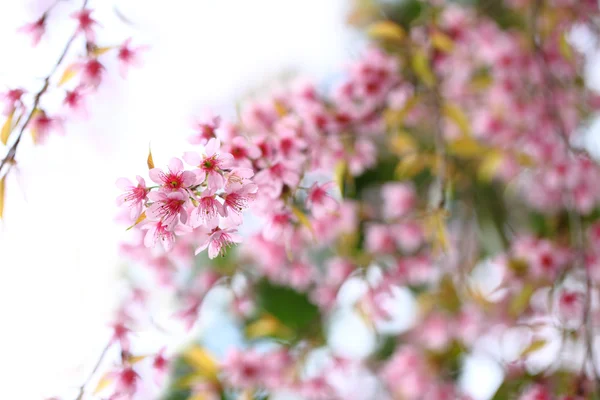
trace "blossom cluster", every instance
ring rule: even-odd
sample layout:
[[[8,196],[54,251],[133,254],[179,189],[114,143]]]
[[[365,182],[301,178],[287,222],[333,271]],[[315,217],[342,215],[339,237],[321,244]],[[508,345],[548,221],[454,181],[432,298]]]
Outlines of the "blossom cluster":
[[[154,291],[167,292],[177,300],[174,317],[190,329],[198,325],[203,304],[211,292],[227,292],[227,307],[245,340],[243,349],[231,349],[220,361],[198,343],[147,358],[172,374],[160,377],[165,394],[187,398],[259,398],[289,391],[307,399],[395,399],[418,400],[471,399],[461,380],[467,357],[483,353],[502,370],[503,382],[496,389],[495,399],[589,399],[598,389],[597,347],[599,266],[600,166],[576,141],[600,104],[583,79],[585,59],[570,42],[569,32],[585,26],[595,36],[600,9],[594,1],[518,0],[465,4],[446,1],[407,0],[402,2],[361,2],[352,18],[366,25],[371,42],[331,88],[301,78],[244,103],[237,118],[230,121],[210,115],[198,121],[189,142],[200,150],[171,160],[166,170],[154,167],[151,155],[148,160],[151,186],[142,178],[118,181],[127,222],[133,225],[132,239],[120,248],[136,269],[155,275],[158,286],[142,281],[132,284],[120,307],[111,343],[124,350],[120,365],[107,375],[114,398],[144,398],[144,360],[138,362],[130,339],[152,320]],[[348,313],[357,316],[377,344],[367,355],[348,356],[332,343],[338,315]],[[238,230],[251,214],[257,227],[243,238]],[[412,320],[399,328],[398,314],[412,311]],[[321,362],[310,361],[321,353]]]

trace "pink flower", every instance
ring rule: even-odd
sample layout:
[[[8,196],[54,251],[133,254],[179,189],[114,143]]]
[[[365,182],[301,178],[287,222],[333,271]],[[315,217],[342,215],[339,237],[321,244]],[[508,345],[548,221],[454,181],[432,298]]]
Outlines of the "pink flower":
[[[49,117],[44,111],[40,110],[35,113],[28,125],[30,129],[35,144],[43,144],[46,140],[49,134],[53,131],[57,131],[61,134],[63,134],[62,126],[62,122],[59,118],[53,117]]]
[[[306,207],[312,211],[316,218],[333,212],[338,209],[339,203],[327,192],[336,187],[336,182],[329,182],[321,185],[314,183],[309,190],[306,201]]]
[[[92,10],[88,9],[84,9],[80,11],[72,14],[71,17],[78,21],[78,32],[83,32],[88,42],[95,42],[95,33],[93,29],[94,25],[99,24],[91,16]]]
[[[250,168],[252,167],[252,160],[260,157],[261,153],[260,149],[254,144],[242,136],[237,136],[230,140],[230,144],[222,146],[224,150],[232,155],[234,160],[234,164],[241,167]]]
[[[214,191],[209,190],[205,190],[198,200],[198,206],[191,212],[191,226],[195,228],[201,226],[212,229],[218,226],[219,219],[219,215],[224,216],[225,214],[224,207],[216,198]]]
[[[284,185],[286,185],[291,188],[295,188],[298,184],[300,180],[300,175],[298,169],[285,164],[281,162],[276,162],[269,167],[257,173],[254,180],[258,184],[261,191],[265,191],[270,197],[275,198],[279,197],[283,189]]]
[[[129,335],[131,331],[122,321],[117,321],[112,326],[113,334],[111,340],[112,343],[119,343],[119,344],[123,350],[128,351],[130,344]]]
[[[194,127],[196,131],[196,134],[190,137],[188,141],[192,144],[206,145],[210,139],[217,139],[216,131],[219,127],[221,123],[221,118],[218,116],[212,116],[212,115],[203,118],[195,123]]]
[[[25,92],[23,89],[17,88],[19,89],[11,89],[4,93],[0,94],[0,100],[5,103],[4,105],[3,114],[7,116],[11,114],[15,111],[17,107],[23,106],[21,98]]]
[[[230,187],[226,188],[226,192],[222,196],[224,200],[223,203],[223,216],[228,217],[233,224],[238,225],[242,222],[241,215],[242,211],[247,208],[249,204],[254,198],[258,189],[255,184],[250,183],[238,188],[239,187]]]
[[[138,184],[134,185],[128,178],[121,178],[117,180],[116,184],[119,189],[127,192],[117,197],[117,204],[120,205],[128,204],[128,207],[131,209],[130,218],[134,221],[138,219],[141,213],[142,207],[147,198],[148,190],[146,186],[145,181],[142,177],[138,176],[136,177]]]
[[[208,188],[214,190],[218,190],[222,188],[225,182],[223,175],[223,170],[228,169],[231,165],[233,158],[230,154],[224,153],[219,153],[220,141],[214,138],[209,140],[204,149],[204,156],[194,152],[186,152],[183,158],[188,164],[200,168],[196,172],[198,182],[203,182],[207,178]]]
[[[75,65],[75,69],[81,71],[81,85],[88,86],[94,88],[98,87],[101,83],[105,68],[96,58],[91,58]]]
[[[403,217],[413,210],[416,204],[417,200],[414,188],[411,184],[403,183],[388,183],[383,186],[381,191],[384,203],[383,212],[385,218],[393,219]]]
[[[160,185],[165,191],[184,191],[188,189],[198,181],[196,175],[190,171],[184,171],[182,161],[177,158],[171,158],[167,172],[164,172],[158,168],[154,168],[149,171],[149,175],[152,181]]]
[[[169,225],[180,220],[183,225],[188,221],[188,214],[185,206],[187,202],[187,196],[183,193],[178,191],[172,192],[155,191],[149,193],[148,197],[155,202],[147,209],[146,214],[149,220],[160,221],[165,225]]]
[[[219,255],[224,255],[225,249],[235,243],[241,243],[241,237],[237,234],[237,230],[232,228],[225,228],[223,229],[216,227],[202,235],[204,236],[200,241],[201,245],[196,249],[195,253],[196,255],[207,248],[209,257],[212,259]]]
[[[228,381],[233,387],[242,388],[257,386],[262,382],[263,374],[265,366],[263,364],[263,357],[254,350],[247,350],[243,352],[234,348],[227,354],[223,362],[222,368]]]
[[[154,247],[159,240],[166,251],[170,251],[173,247],[175,240],[175,234],[189,233],[189,229],[185,229],[185,225],[176,225],[176,221],[173,219],[171,223],[166,225],[161,221],[149,221],[140,227],[148,231],[144,238],[144,245],[147,247]]]
[[[140,52],[147,49],[149,47],[145,46],[131,47],[131,39],[129,38],[119,47],[117,57],[119,61],[119,68],[121,76],[124,78],[126,77],[128,69],[131,66],[139,67],[143,64],[139,56]]]
[[[396,248],[395,239],[391,227],[383,224],[375,224],[367,227],[366,240],[366,247],[370,252],[387,254],[395,252]]]
[[[87,111],[85,106],[84,97],[81,87],[78,87],[71,91],[66,91],[65,97],[63,101],[63,105],[70,109],[75,113],[83,116],[87,116]]]
[[[45,32],[46,27],[45,24],[47,15],[45,12],[39,19],[31,23],[29,23],[19,28],[18,32],[26,34],[31,35],[32,39],[32,46],[36,47],[41,39]]]

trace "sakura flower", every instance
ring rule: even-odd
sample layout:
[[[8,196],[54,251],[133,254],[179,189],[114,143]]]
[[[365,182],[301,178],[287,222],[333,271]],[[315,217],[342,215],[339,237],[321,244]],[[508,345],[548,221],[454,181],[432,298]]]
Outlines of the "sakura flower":
[[[249,204],[254,198],[258,189],[255,184],[250,183],[239,188],[235,187],[230,187],[226,188],[226,192],[222,195],[223,199],[223,216],[228,217],[233,224],[238,225],[242,222],[241,215],[242,211],[247,208]]]
[[[34,115],[28,125],[35,144],[43,144],[46,140],[49,134],[53,131],[58,131],[61,135],[63,132],[62,120],[56,117],[50,117],[43,111],[39,109]]]
[[[81,72],[81,84],[88,87],[95,88],[99,86],[102,80],[105,71],[105,67],[95,58],[91,58],[89,59],[75,64],[74,69]]]
[[[133,184],[129,179],[121,178],[117,180],[116,184],[119,189],[126,192],[117,198],[117,205],[123,205],[127,204],[131,211],[130,214],[130,218],[134,221],[138,219],[141,213],[142,207],[147,198],[147,195],[149,190],[146,186],[145,181],[141,176],[137,176],[137,185]]]
[[[124,321],[116,321],[112,326],[113,333],[112,335],[111,342],[115,343],[119,343],[122,349],[126,351],[129,349],[130,343],[129,335],[131,331],[125,324]]]
[[[227,354],[223,362],[222,368],[228,381],[233,387],[242,388],[250,387],[259,385],[262,381],[264,368],[262,356],[254,350],[248,350],[243,352],[234,348]]]
[[[115,388],[115,395],[119,398],[118,396],[130,396],[136,393],[138,384],[140,377],[137,372],[136,373],[132,367],[125,367],[118,372],[114,374],[116,379]]]
[[[87,116],[87,112],[84,101],[84,96],[82,88],[80,87],[71,90],[67,90],[62,104],[75,113],[83,116]]]
[[[252,168],[252,160],[260,157],[261,153],[260,148],[242,136],[235,136],[228,144],[223,146],[223,150],[229,153],[233,156],[235,166],[248,168]]]
[[[138,53],[148,48],[146,46],[142,46],[134,47],[131,46],[131,39],[128,39],[119,47],[117,57],[119,61],[119,70],[122,77],[125,78],[127,74],[128,68],[131,66],[139,67],[142,63]]]
[[[214,138],[209,140],[204,149],[204,156],[194,152],[188,152],[184,154],[184,160],[190,165],[198,167],[197,178],[198,182],[203,182],[206,177],[209,188],[215,190],[222,188],[225,182],[223,175],[222,176],[223,171],[230,168],[233,158],[229,153],[219,153],[220,141]]]
[[[197,133],[189,138],[189,142],[192,144],[206,145],[210,139],[215,139],[217,136],[216,131],[221,124],[221,118],[218,116],[212,116],[212,115],[204,118],[194,123],[194,128]]]
[[[71,15],[71,17],[78,21],[78,32],[82,32],[85,36],[88,42],[95,42],[95,33],[93,27],[99,23],[91,17],[93,10],[88,9],[84,9]]]
[[[232,244],[241,242],[241,238],[238,234],[236,229],[215,227],[211,230],[203,234],[203,236],[200,241],[201,245],[196,249],[195,254],[198,254],[202,251],[208,248],[208,256],[212,259],[219,255],[223,255],[227,247],[231,246]]]
[[[329,182],[321,185],[314,183],[309,189],[306,201],[307,208],[311,210],[316,217],[328,214],[333,212],[338,209],[339,203],[327,192],[336,187],[336,182]]]
[[[23,105],[21,98],[25,92],[23,89],[18,88],[16,89],[11,89],[4,93],[0,94],[0,99],[4,104],[3,115],[7,116],[13,113],[19,107]]]
[[[18,32],[26,34],[31,36],[32,40],[32,45],[34,48],[38,44],[45,32],[46,28],[46,21],[47,15],[45,12],[39,19],[31,23],[26,24],[18,29]]]
[[[415,207],[417,199],[414,188],[411,184],[403,183],[388,183],[382,187],[382,191],[381,191],[384,203],[383,211],[384,217],[391,219],[403,217]]]
[[[175,225],[176,223],[175,219],[173,219],[170,224],[165,224],[161,221],[149,221],[142,225],[140,229],[148,230],[144,238],[144,245],[147,247],[154,247],[159,240],[164,247],[165,251],[169,251],[173,248],[175,240],[175,234],[189,233],[189,230],[185,228],[185,225]]]
[[[261,191],[263,190],[273,198],[279,197],[283,189],[284,185],[293,188],[297,186],[300,180],[300,175],[297,168],[285,164],[281,162],[276,162],[269,167],[257,173],[254,180],[258,185]]]
[[[195,228],[201,225],[209,229],[213,229],[218,225],[219,219],[218,220],[219,215],[225,216],[224,206],[216,199],[216,197],[213,190],[205,190],[198,200],[198,205],[191,213],[191,226]]]
[[[188,219],[188,214],[185,206],[187,202],[187,196],[183,193],[178,191],[172,192],[153,191],[148,194],[148,196],[154,203],[148,207],[146,214],[149,220],[157,220],[162,221],[163,224],[169,225],[174,222],[181,221],[182,225],[186,223]]]
[[[225,191],[233,191],[241,189],[245,185],[249,184],[250,180],[254,175],[254,171],[249,168],[233,168],[232,170],[225,174]]]
[[[183,162],[177,158],[171,158],[167,172],[165,172],[158,168],[154,168],[149,171],[149,175],[152,181],[160,185],[165,191],[184,191],[197,183],[197,176],[192,172],[183,170]]]

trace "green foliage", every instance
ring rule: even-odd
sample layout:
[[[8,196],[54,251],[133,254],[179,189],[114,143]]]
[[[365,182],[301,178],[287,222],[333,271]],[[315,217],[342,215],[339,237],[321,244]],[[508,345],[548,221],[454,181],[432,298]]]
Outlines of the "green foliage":
[[[320,313],[316,305],[309,301],[307,294],[298,292],[288,287],[280,286],[263,279],[256,286],[256,302],[258,309],[265,313],[270,314],[286,327],[294,331],[298,336],[307,335],[311,336],[316,339],[322,338],[322,327],[320,319]]]

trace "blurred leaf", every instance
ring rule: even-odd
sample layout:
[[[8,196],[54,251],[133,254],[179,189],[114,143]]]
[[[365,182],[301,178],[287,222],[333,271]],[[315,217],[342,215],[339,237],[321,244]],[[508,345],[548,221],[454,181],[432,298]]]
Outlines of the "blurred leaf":
[[[142,212],[138,218],[134,223],[134,224],[127,228],[128,231],[146,219],[146,215],[145,211],[143,212]]]
[[[343,198],[347,197],[352,188],[353,184],[353,179],[349,172],[347,164],[345,161],[339,161],[336,165],[334,171],[334,180],[336,183],[340,192],[340,194]]]
[[[390,358],[397,348],[399,344],[397,336],[391,335],[386,335],[379,338],[379,342],[378,346],[373,355],[373,359],[380,361],[386,360]]]
[[[503,159],[503,155],[497,151],[489,151],[486,155],[480,165],[478,171],[478,179],[485,182],[491,182],[496,175],[501,165]]]
[[[152,169],[155,168],[155,167],[151,150],[149,145],[149,150],[147,159],[147,163],[148,169]]]
[[[94,57],[98,57],[102,55],[115,48],[115,46],[111,46],[103,47],[93,46],[90,50],[90,55],[92,55]]]
[[[4,175],[0,180],[0,219],[4,218],[3,217],[4,206],[5,198],[5,188],[6,184],[5,183],[6,179],[6,175]]]
[[[510,302],[508,311],[510,316],[514,318],[519,316],[528,308],[531,297],[533,295],[535,288],[530,284],[525,284],[520,293],[515,295]]]
[[[320,313],[317,307],[311,302],[306,294],[298,292],[288,287],[271,284],[268,280],[264,279],[256,284],[256,300],[258,309],[270,314],[284,325],[297,333],[308,330],[318,324],[320,330]]]
[[[396,21],[400,25],[407,29],[414,21],[420,17],[423,12],[425,6],[421,1],[417,0],[405,0],[401,2],[394,2],[394,8],[386,11],[386,15],[390,15],[392,20]]]
[[[447,145],[447,149],[450,154],[465,158],[472,158],[484,156],[488,149],[480,144],[479,142],[472,138],[468,137],[464,137],[458,139],[451,142]]]
[[[443,308],[449,312],[453,314],[458,312],[461,308],[461,302],[453,281],[450,275],[445,275],[442,279],[440,283],[438,291],[439,305]]]
[[[574,61],[574,55],[573,50],[571,46],[568,42],[567,40],[566,33],[564,33],[560,35],[559,42],[559,50],[562,56],[567,60],[571,62]]]
[[[14,109],[8,116],[5,122],[2,127],[0,134],[0,139],[2,143],[2,144],[6,145],[8,141],[8,139],[12,130],[12,126],[14,114]]]
[[[194,369],[193,375],[196,377],[200,377],[213,382],[217,381],[217,375],[219,370],[217,361],[209,352],[199,345],[193,345],[184,352],[182,356],[186,363]]]
[[[449,243],[448,234],[446,226],[446,221],[448,214],[445,209],[440,209],[434,210],[427,216],[425,220],[425,227],[431,239],[434,250],[440,250],[443,252],[447,251],[449,247]]]
[[[112,374],[108,373],[105,373],[100,379],[93,392],[94,396],[101,392],[112,384],[114,380]]]
[[[294,215],[298,220],[299,223],[310,231],[313,236],[314,239],[315,237],[315,233],[311,223],[309,219],[305,213],[297,207],[296,206],[292,206],[291,208]]]
[[[265,337],[275,337],[284,339],[288,339],[293,336],[293,332],[270,314],[264,314],[257,320],[250,323],[245,329],[247,339],[255,339]]]
[[[58,86],[62,86],[76,76],[78,70],[76,64],[72,64],[68,66],[67,66],[62,75],[58,83]]]
[[[128,357],[127,362],[131,364],[135,364],[141,361],[142,361],[148,357],[149,357],[149,355],[145,355],[135,356],[131,355],[133,356]]]
[[[392,21],[386,20],[380,21],[374,23],[367,28],[367,34],[372,38],[379,40],[401,41],[406,35],[404,29],[399,25]]]
[[[423,49],[419,48],[414,52],[411,60],[411,64],[412,68],[415,73],[419,78],[426,86],[431,87],[435,84],[436,80],[434,73],[431,69],[428,57],[426,53]]]
[[[359,198],[360,196],[367,188],[390,181],[395,179],[395,169],[397,165],[397,157],[382,157],[379,161],[377,165],[365,171],[360,175],[354,178],[354,192],[352,198]]]
[[[548,342],[544,339],[537,339],[539,340],[535,340],[521,352],[520,357],[525,357],[535,352],[540,350],[546,346]]]
[[[471,128],[468,117],[466,115],[457,105],[450,103],[445,103],[443,107],[443,114],[457,126],[465,137],[469,137],[471,134]]]
[[[529,267],[527,262],[525,260],[518,258],[511,258],[508,262],[508,267],[514,272],[516,276],[520,277],[525,275],[528,271]]]
[[[437,49],[447,53],[452,51],[454,47],[454,43],[452,39],[448,36],[442,32],[435,30],[430,37],[433,47]]]
[[[401,180],[405,179],[409,179],[415,176],[421,172],[428,165],[427,158],[423,155],[412,153],[405,156],[401,158],[397,165],[395,169],[395,177]]]
[[[390,146],[393,153],[400,156],[410,153],[417,151],[417,144],[415,140],[409,133],[402,131],[392,134],[392,135],[389,141]]]

